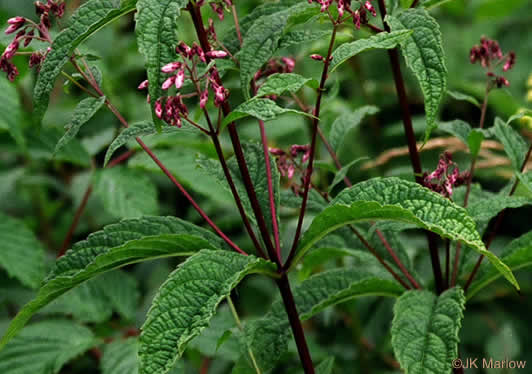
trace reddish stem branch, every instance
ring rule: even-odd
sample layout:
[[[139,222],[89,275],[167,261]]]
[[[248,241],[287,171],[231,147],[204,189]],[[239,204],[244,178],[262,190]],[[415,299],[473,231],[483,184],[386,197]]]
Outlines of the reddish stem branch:
[[[304,176],[304,189],[302,205],[294,238],[290,253],[285,264],[285,268],[289,268],[295,255],[301,234],[303,222],[304,220],[310,187],[316,148],[318,128],[322,97],[325,90],[325,86],[328,76],[328,72],[336,36],[337,26],[334,24],[332,34],[330,39],[328,51],[324,63],[320,84],[318,91],[314,113],[312,138],[309,159],[307,169]]]
[[[415,177],[417,183],[421,184],[423,183],[421,162],[418,150],[410,112],[408,99],[402,74],[400,64],[399,54],[397,48],[388,51],[396,88],[402,112],[403,122],[406,137],[409,150],[409,154]],[[443,290],[443,278],[438,250],[437,239],[436,235],[431,232],[426,232],[432,267],[435,280],[436,290],[439,295]],[[386,32],[391,31],[389,26],[385,21],[386,13],[386,5],[384,0],[379,0],[379,8]]]

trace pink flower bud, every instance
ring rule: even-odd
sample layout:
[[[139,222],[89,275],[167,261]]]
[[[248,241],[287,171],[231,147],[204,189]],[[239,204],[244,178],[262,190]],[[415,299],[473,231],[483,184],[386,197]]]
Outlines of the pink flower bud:
[[[175,79],[175,85],[177,89],[179,89],[183,86],[185,78],[185,73],[184,69],[182,69],[178,71],[178,72]]]
[[[3,57],[7,60],[11,59],[15,54],[17,51],[19,47],[19,41],[15,39],[14,41],[9,44],[3,54]]]
[[[224,20],[224,11],[223,7],[217,4],[218,3],[211,2],[210,5],[213,10],[218,16],[220,20]]]
[[[13,17],[8,20],[8,24],[11,25],[6,29],[5,34],[11,34],[21,28],[25,23],[25,18],[21,17]]]
[[[370,1],[366,1],[364,4],[364,6],[375,18],[377,14],[376,11],[376,10],[373,6]]]
[[[281,156],[285,155],[285,153],[282,149],[270,147],[269,150],[270,153],[275,156]]]
[[[288,166],[287,174],[287,178],[289,179],[292,179],[295,173],[295,166],[292,164]]]
[[[172,73],[182,67],[182,63],[180,62],[172,62],[162,67],[161,70],[164,73]]]
[[[295,65],[295,61],[293,58],[283,57],[282,56],[281,60],[286,66],[286,72],[290,73],[294,71]]]
[[[228,53],[224,51],[214,50],[216,51],[210,51],[206,53],[207,57],[216,59],[219,58],[224,58],[228,56]]]
[[[192,50],[187,44],[182,41],[181,41],[176,48],[176,52],[181,54],[188,58],[191,57]]]
[[[310,56],[313,60],[320,61],[324,61],[324,57],[318,54],[313,54]]]
[[[505,72],[513,68],[513,65],[514,67],[516,57],[515,52],[511,51],[513,52],[509,52],[508,56],[505,63],[503,67],[503,71],[505,71]]]
[[[198,56],[203,63],[207,63],[206,62],[205,54],[202,48],[196,43],[194,43],[192,47],[191,56],[195,55],[199,55]]]
[[[208,89],[207,89],[203,91],[200,96],[200,108],[203,109],[206,107],[207,101],[208,101],[209,93]]]
[[[162,89],[164,90],[168,90],[171,86],[175,84],[176,80],[176,76],[172,76],[166,80],[165,81],[162,85]]]
[[[161,99],[158,99],[155,104],[155,108],[154,108],[156,116],[160,119],[162,119],[163,110],[162,105]]]
[[[138,90],[144,90],[148,88],[149,86],[149,82],[148,80],[144,80],[138,87]]]

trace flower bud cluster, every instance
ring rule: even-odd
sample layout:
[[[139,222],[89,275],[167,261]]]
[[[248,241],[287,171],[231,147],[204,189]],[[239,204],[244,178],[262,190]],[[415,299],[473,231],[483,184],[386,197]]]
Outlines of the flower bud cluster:
[[[482,67],[487,70],[486,75],[492,79],[493,85],[499,88],[510,85],[510,82],[502,75],[496,74],[493,70],[503,64],[502,71],[506,72],[512,69],[515,64],[516,58],[515,52],[512,51],[506,54],[503,53],[498,42],[484,37],[482,37],[479,45],[474,45],[470,51],[470,62],[473,64],[479,62]]]
[[[214,12],[217,14],[220,20],[224,20],[224,11],[225,7],[230,8],[234,5],[233,4],[232,0],[216,0],[218,1],[213,1],[209,2],[209,4]],[[199,0],[201,1],[197,1],[197,5],[201,7],[207,3],[207,1],[203,0]]]
[[[219,107],[226,101],[229,96],[229,91],[221,84],[221,79],[215,66],[211,67],[205,74],[200,77],[195,76],[196,68],[199,62],[206,64],[209,60],[224,58],[228,55],[225,51],[214,50],[205,52],[196,42],[191,46],[181,41],[176,48],[176,53],[180,56],[180,60],[169,63],[162,67],[161,71],[169,76],[162,84],[162,90],[167,91],[174,87],[177,91],[176,96],[167,96],[158,98],[155,104],[155,112],[158,117],[173,126],[182,127],[182,118],[186,118],[189,112],[187,107],[183,101],[183,97],[180,92],[186,80],[189,80],[199,86],[204,83],[204,89],[200,95],[200,107],[204,109],[208,101],[210,89],[214,94],[214,102],[215,106]],[[147,89],[149,85],[149,81],[144,81],[138,86],[139,90],[143,90]]]
[[[425,172],[423,178],[423,185],[428,188],[448,198],[452,196],[453,192],[453,188],[467,183],[470,175],[468,171],[461,173],[460,172],[457,164],[452,161],[452,155],[448,152],[444,152],[441,156],[436,170],[431,173]]]
[[[15,38],[7,47],[0,57],[0,70],[5,72],[9,80],[12,81],[20,74],[17,68],[11,61],[21,46],[27,48],[34,39],[37,39],[51,44],[51,40],[49,34],[49,30],[52,25],[50,20],[52,15],[58,18],[63,17],[65,10],[65,3],[61,0],[47,0],[46,3],[39,1],[35,2],[35,10],[40,19],[39,25],[30,20],[23,17],[14,17],[7,20],[8,26],[4,33],[8,35],[16,33]],[[46,52],[37,51],[32,54],[29,61],[30,68],[36,67],[38,69],[45,58],[50,49],[49,47]]]
[[[321,12],[327,12],[332,4],[336,3],[339,19],[343,18],[345,12],[350,13],[354,23],[358,30],[362,26],[360,25],[368,23],[368,17],[367,12],[371,13],[375,18],[376,14],[376,9],[369,0],[363,1],[361,5],[358,9],[351,9],[351,0],[308,0],[309,3],[318,3],[321,7]]]
[[[270,148],[269,151],[275,158],[278,169],[281,175],[287,179],[293,192],[298,196],[299,196],[303,189],[305,183],[304,176],[306,170],[303,166],[310,158],[310,145],[292,145],[288,152],[278,148]],[[293,179],[297,173],[301,175],[299,183]]]

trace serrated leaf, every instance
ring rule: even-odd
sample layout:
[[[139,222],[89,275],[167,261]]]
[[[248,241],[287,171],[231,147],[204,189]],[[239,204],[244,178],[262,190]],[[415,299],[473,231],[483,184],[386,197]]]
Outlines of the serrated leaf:
[[[57,320],[53,321],[45,321],[33,324],[27,327],[0,352],[0,372],[12,374],[57,374],[65,364],[98,344],[98,340],[94,336],[92,332],[87,328],[67,320]]]
[[[183,353],[189,341],[198,335],[209,323],[215,312],[218,305],[245,276],[255,273],[274,273],[276,269],[274,264],[252,256],[244,256],[233,252],[223,251],[200,251],[178,267],[161,287],[153,302],[142,329],[140,338],[139,357],[140,363],[139,370],[140,374],[166,374]]]
[[[41,67],[34,90],[34,115],[36,120],[40,122],[47,108],[51,92],[53,88],[57,77],[78,46],[93,34],[103,27],[135,9],[135,0],[90,0],[77,9],[69,21],[69,26],[62,31],[54,40],[50,51]]]
[[[272,213],[271,213],[264,153],[262,147],[256,144],[243,143],[243,151],[248,167],[249,171],[261,209],[266,218],[266,223],[272,233]],[[256,219],[241,175],[237,160],[233,157],[226,162],[240,197],[245,211],[250,221],[256,224]],[[201,159],[197,161],[203,172],[215,177],[217,181],[225,190],[230,191],[229,187],[222,169],[218,161],[212,160]],[[270,161],[272,174],[274,197],[277,213],[279,213],[280,197],[279,193],[280,189],[280,176],[273,159],[270,154]]]
[[[115,151],[119,149],[122,146],[126,144],[131,140],[141,136],[150,135],[159,133],[155,125],[151,122],[138,122],[140,123],[135,123],[124,129],[114,140],[109,147],[106,153],[104,161],[104,167],[107,165]],[[173,126],[166,126],[160,132],[170,134],[172,133],[190,131],[186,128],[180,129]]]
[[[466,210],[440,195],[415,183],[393,177],[391,178],[374,178],[344,190],[335,198],[323,212],[316,216],[302,238],[294,260],[294,264],[319,240],[331,232],[345,225],[363,221],[391,220],[414,224],[418,227],[431,231],[443,237],[462,242],[488,258],[493,265],[519,290],[518,284],[510,269],[492,253],[486,250],[481,238],[477,231],[475,222],[468,214]]]
[[[294,93],[300,90],[303,86],[307,85],[316,88],[320,85],[315,79],[307,78],[294,73],[289,73],[283,74],[277,73],[268,77],[266,81],[261,85],[256,95],[258,97],[271,95],[275,95],[279,96],[286,92]]]
[[[450,96],[454,99],[460,101],[465,101],[470,103],[474,105],[480,109],[481,105],[476,98],[470,95],[468,95],[464,93],[456,91],[448,90],[447,93]]]
[[[447,86],[447,69],[445,63],[445,57],[443,46],[442,37],[439,26],[435,19],[424,9],[417,8],[415,9],[409,9],[395,16],[387,16],[386,21],[394,31],[406,29],[413,30],[413,34],[405,40],[400,43],[407,65],[415,75],[419,82],[424,96],[427,125],[425,133],[425,141],[428,140],[432,131],[436,126],[436,118],[441,100],[445,94]]]
[[[262,98],[254,98],[243,103],[236,108],[226,117],[224,119],[222,123],[222,129],[226,127],[229,124],[240,119],[251,116],[263,121],[267,121],[275,119],[277,116],[288,113],[292,113],[307,116],[313,118],[315,117],[308,113],[292,109],[284,108],[277,105],[273,100]]]
[[[400,295],[404,289],[384,271],[380,267],[377,273],[370,272],[364,266],[337,269],[320,273],[308,278],[292,290],[301,321],[306,320],[319,313],[331,306],[359,297],[371,295],[377,295],[394,297]],[[264,317],[248,324],[245,329],[251,349],[254,353],[261,370],[267,371],[273,368],[277,359],[286,352],[290,331],[288,319],[281,300],[277,299]]]
[[[379,109],[374,106],[365,106],[360,108],[359,108],[353,112],[343,114],[334,121],[329,132],[329,141],[332,148],[339,152],[342,146],[346,136],[349,132],[360,124],[364,117],[378,113]]]
[[[255,74],[273,55],[278,48],[280,40],[282,36],[289,17],[297,12],[306,10],[310,5],[302,3],[274,13],[265,15],[257,19],[250,28],[244,37],[241,51],[239,55],[240,58],[241,82],[244,98],[250,99],[249,87],[251,79]]]
[[[159,210],[156,187],[149,177],[139,171],[130,169],[123,167],[114,167],[116,168],[104,169],[98,172],[94,186],[95,195],[99,196],[102,200],[104,204],[104,208],[112,215],[119,218],[131,218],[140,216],[157,214]]]
[[[6,270],[10,277],[15,277],[23,284],[31,288],[37,288],[45,275],[44,261],[45,259],[45,251],[42,245],[31,230],[27,228],[24,222],[0,213],[0,241],[2,245],[0,252],[0,266]]]
[[[427,291],[409,291],[402,295],[397,301],[394,307],[394,317],[391,328],[392,342],[395,355],[406,374],[447,374],[452,372],[452,361],[458,357],[459,332],[462,324],[463,314],[465,307],[465,297],[463,291],[459,288],[454,288],[444,292],[439,296]]]
[[[502,260],[510,268],[514,271],[532,266],[532,232],[529,232],[514,240],[507,245],[500,256]],[[501,276],[499,272],[492,268],[483,264],[480,268],[474,281],[468,290],[467,296],[468,300],[481,290],[496,280]],[[465,272],[468,273],[472,270],[472,266]]]
[[[529,146],[522,136],[510,126],[510,122],[514,119],[511,118],[506,124],[499,118],[495,118],[494,130],[496,138],[504,145],[504,149],[511,161],[513,169],[516,171],[520,171],[525,159]]]
[[[40,289],[34,299],[27,304],[23,308],[12,321],[7,331],[0,341],[0,349],[21,330],[33,314],[69,290],[85,281],[105,272],[122,267],[129,264],[165,257],[189,256],[203,249],[227,248],[223,241],[211,232],[187,222],[173,217],[144,217],[137,219],[124,220],[117,224],[109,225],[101,231],[91,234],[87,240],[77,243],[63,257],[59,258]]]
[[[367,38],[357,40],[350,43],[345,43],[341,45],[333,52],[330,67],[331,73],[342,64],[352,57],[362,52],[374,49],[391,49],[396,47],[400,43],[404,41],[411,36],[412,32],[413,31],[405,29],[391,32],[382,32]]]
[[[19,146],[25,147],[25,140],[22,129],[22,110],[20,97],[16,89],[16,85],[10,82],[5,77],[0,77],[0,100],[2,103],[2,109],[0,112],[0,129],[4,129],[7,130]]]
[[[161,72],[161,68],[165,65],[176,60],[177,56],[175,49],[179,41],[177,21],[183,8],[187,6],[188,0],[139,0],[137,3],[136,30],[137,40],[140,53],[144,56],[149,83],[149,93],[152,100],[152,110],[153,120],[155,124],[161,124],[153,109],[157,98],[163,96],[163,91],[161,87],[167,76]]]
[[[79,103],[74,111],[70,123],[65,126],[66,132],[58,142],[55,148],[54,155],[58,153],[67,144],[76,136],[82,126],[90,120],[100,109],[105,104],[106,97],[102,96],[103,97],[96,98],[90,97],[83,100]]]

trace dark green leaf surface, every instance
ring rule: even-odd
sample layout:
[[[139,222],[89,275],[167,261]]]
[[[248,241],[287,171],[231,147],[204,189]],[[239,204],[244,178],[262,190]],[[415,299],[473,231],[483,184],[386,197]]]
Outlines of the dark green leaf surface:
[[[413,34],[408,38],[401,42],[401,48],[407,64],[417,78],[421,86],[425,100],[425,107],[427,122],[427,127],[425,133],[425,142],[429,137],[431,132],[436,126],[436,118],[441,100],[445,94],[447,86],[447,71],[443,46],[442,37],[439,26],[435,19],[424,9],[418,8],[407,10],[395,16],[388,16],[387,21],[394,31],[406,29],[413,30]]]
[[[345,225],[361,221],[391,220],[414,224],[419,227],[433,232],[443,237],[462,242],[488,258],[497,269],[517,288],[520,288],[510,269],[504,264],[492,253],[487,251],[476,229],[475,223],[464,208],[458,206],[442,196],[416,184],[397,178],[376,178],[358,184],[341,192],[330,204],[328,208],[314,218],[313,222],[303,236],[296,255],[295,263],[319,240],[329,233]]]
[[[394,308],[394,317],[391,330],[392,338],[392,345],[396,356],[405,374],[448,374],[452,372],[452,361],[458,357],[459,332],[462,324],[463,312],[465,308],[465,297],[463,291],[459,288],[454,288],[444,292],[439,296],[427,291],[409,291],[402,295],[397,301]]]
[[[233,252],[219,251],[200,251],[178,267],[161,287],[153,302],[145,323],[142,328],[139,351],[140,367],[139,374],[164,374],[168,372],[183,353],[189,341],[200,334],[208,325],[215,312],[218,305],[245,276],[254,273],[275,273],[275,266],[271,263],[253,256],[244,256]]]
[[[109,225],[103,230],[90,235],[88,239],[78,243],[62,257],[58,260],[34,299],[27,304],[23,308],[12,321],[7,331],[0,341],[0,349],[20,331],[34,313],[69,290],[87,280],[105,272],[122,267],[129,264],[160,258],[176,256],[189,256],[203,249],[227,248],[224,244],[214,233],[177,218],[169,217],[143,217],[145,218],[125,220],[117,224]]]
[[[396,47],[400,43],[405,41],[412,33],[412,31],[407,29],[390,32],[382,32],[368,38],[360,39],[350,43],[345,43],[339,46],[332,54],[332,61],[330,66],[331,72],[337,69],[342,64],[354,56],[362,52],[374,49],[391,49]]]
[[[254,98],[241,104],[230,113],[222,122],[222,128],[233,122],[246,117],[251,116],[263,121],[267,121],[275,119],[277,116],[288,113],[294,113],[310,117],[314,117],[311,114],[304,112],[279,106],[272,100],[263,98]]]
[[[177,55],[175,49],[179,41],[177,21],[183,8],[187,5],[188,0],[138,0],[137,5],[138,11],[136,17],[136,31],[139,50],[144,57],[149,83],[149,93],[151,98],[153,118],[156,124],[160,123],[153,110],[156,100],[163,95],[162,85],[167,76],[160,71],[164,65],[177,60]]]

